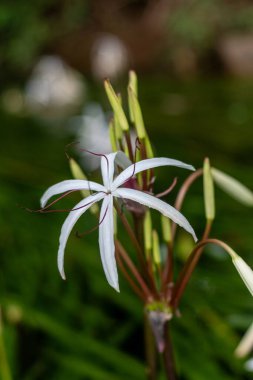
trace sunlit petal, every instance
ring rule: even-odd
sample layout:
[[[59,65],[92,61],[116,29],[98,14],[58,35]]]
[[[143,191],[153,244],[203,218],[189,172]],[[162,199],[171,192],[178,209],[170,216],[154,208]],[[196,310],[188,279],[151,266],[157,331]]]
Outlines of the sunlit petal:
[[[135,201],[142,204],[146,206],[157,210],[164,215],[169,218],[183,228],[192,235],[195,241],[197,241],[197,238],[193,229],[187,220],[180,212],[170,205],[159,199],[153,196],[143,192],[136,190],[124,188],[120,188],[113,192],[113,195],[120,198],[124,198]]]
[[[70,212],[64,223],[62,227],[59,241],[60,243],[58,253],[58,268],[61,275],[63,279],[65,279],[64,266],[64,252],[67,241],[71,231],[73,228],[75,224],[82,214],[84,214],[94,203],[99,201],[100,200],[105,197],[105,193],[96,193],[98,194],[91,195],[79,202],[74,208],[78,210],[75,210]]]
[[[61,182],[60,182],[48,188],[44,194],[42,196],[40,201],[41,203],[41,207],[44,207],[49,199],[53,196],[59,194],[69,191],[74,190],[90,190],[100,192],[106,192],[105,188],[101,185],[91,181],[83,180],[66,180]]]
[[[114,235],[113,204],[113,199],[112,195],[107,195],[102,204],[100,215],[99,239],[99,241],[101,258],[105,274],[108,282],[115,290],[119,291],[118,276],[115,257]]]
[[[143,171],[157,167],[164,166],[175,166],[191,170],[195,170],[193,166],[184,163],[180,161],[168,158],[150,158],[152,159],[148,159],[140,161],[135,164],[133,164],[126,169],[114,180],[112,189],[114,190],[128,180],[134,174],[136,174],[142,171]]]

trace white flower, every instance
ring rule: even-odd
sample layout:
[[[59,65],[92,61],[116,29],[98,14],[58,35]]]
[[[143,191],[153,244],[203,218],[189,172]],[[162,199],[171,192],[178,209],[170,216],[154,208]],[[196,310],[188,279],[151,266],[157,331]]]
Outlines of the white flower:
[[[58,253],[58,268],[63,279],[65,279],[64,266],[64,252],[68,237],[73,227],[79,218],[94,203],[103,200],[100,214],[99,237],[99,242],[101,258],[104,270],[107,280],[112,287],[119,291],[118,276],[115,258],[113,210],[113,198],[122,198],[134,201],[146,206],[157,210],[192,234],[195,240],[197,239],[193,229],[185,217],[173,207],[156,197],[141,191],[129,188],[120,187],[134,175],[142,171],[161,166],[175,166],[191,170],[195,169],[191,166],[176,160],[167,158],[155,158],[143,160],[132,165],[128,158],[121,152],[101,156],[101,170],[103,181],[103,185],[94,182],[83,180],[67,180],[54,185],[47,190],[43,195],[41,199],[41,205],[43,208],[52,196],[73,190],[88,190],[95,191],[95,193],[82,200],[75,206],[66,219],[62,227],[60,237],[60,243]],[[115,163],[125,169],[114,179],[114,167]]]

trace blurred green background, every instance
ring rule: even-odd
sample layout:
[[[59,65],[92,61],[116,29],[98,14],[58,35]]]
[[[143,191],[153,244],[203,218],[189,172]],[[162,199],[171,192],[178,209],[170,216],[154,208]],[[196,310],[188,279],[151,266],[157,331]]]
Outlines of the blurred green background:
[[[78,240],[72,233],[67,247],[65,264],[67,281],[62,281],[57,270],[56,260],[60,228],[65,216],[60,213],[42,215],[27,212],[24,207],[38,209],[40,196],[48,186],[71,177],[65,153],[66,144],[79,139],[84,147],[102,151],[106,143],[101,126],[109,115],[109,107],[103,88],[102,78],[109,76],[126,103],[127,69],[135,68],[139,78],[139,95],[147,128],[157,156],[169,156],[201,168],[204,157],[208,156],[214,166],[235,177],[249,187],[253,188],[252,162],[253,116],[253,9],[251,2],[198,0],[181,2],[153,1],[60,1],[37,0],[32,2],[24,1],[0,2],[0,59],[1,75],[0,112],[1,130],[0,171],[1,177],[0,212],[0,301],[2,313],[2,339],[0,343],[0,362],[3,369],[7,358],[13,379],[31,380],[36,379],[93,379],[104,380],[145,379],[143,339],[143,309],[121,275],[119,295],[106,282],[99,256],[97,231]],[[252,300],[228,258],[218,250],[208,248],[188,287],[180,308],[182,316],[172,321],[177,364],[181,380],[218,379],[251,379],[253,374],[245,364],[250,357],[240,360],[233,355],[241,337],[252,321]],[[253,226],[252,210],[237,203],[216,188],[217,216],[211,236],[227,241],[252,267]],[[204,211],[201,179],[192,188],[182,210],[200,236],[203,229]],[[162,169],[156,181],[156,192],[163,191],[177,174],[178,188],[188,173],[171,169]],[[177,271],[181,266],[190,243],[182,231],[178,239]],[[94,226],[96,220],[84,216],[78,225],[82,231]],[[76,194],[62,204],[72,207],[81,197]],[[172,203],[176,193],[175,189],[165,200]],[[96,168],[93,164],[85,169],[90,173]],[[81,163],[83,158],[76,152],[72,152]],[[99,180],[99,171],[91,175]],[[106,114],[97,108],[99,103]],[[125,234],[119,225],[119,234]]]

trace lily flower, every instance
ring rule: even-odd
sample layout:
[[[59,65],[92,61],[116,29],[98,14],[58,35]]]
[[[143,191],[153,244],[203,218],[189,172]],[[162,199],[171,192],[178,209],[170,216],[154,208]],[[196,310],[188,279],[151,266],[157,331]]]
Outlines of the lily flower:
[[[184,216],[172,206],[154,196],[139,190],[133,189],[128,187],[124,187],[124,183],[128,182],[137,173],[160,166],[175,166],[191,170],[195,170],[192,166],[176,160],[168,158],[158,158],[146,159],[133,164],[129,160],[122,151],[101,156],[101,172],[103,181],[103,185],[93,182],[85,180],[66,180],[49,187],[43,195],[41,199],[41,207],[44,208],[50,198],[55,195],[78,190],[90,190],[96,192],[82,200],[71,210],[62,227],[59,240],[58,261],[58,269],[63,279],[65,279],[64,266],[64,254],[66,243],[72,229],[79,218],[95,203],[103,200],[100,212],[99,225],[99,243],[101,259],[104,271],[108,282],[115,290],[119,291],[118,276],[115,257],[114,234],[113,201],[114,198],[124,199],[137,202],[147,207],[155,209],[182,227],[193,236],[194,240],[197,240],[194,230]],[[114,170],[115,164],[125,169],[114,179]]]

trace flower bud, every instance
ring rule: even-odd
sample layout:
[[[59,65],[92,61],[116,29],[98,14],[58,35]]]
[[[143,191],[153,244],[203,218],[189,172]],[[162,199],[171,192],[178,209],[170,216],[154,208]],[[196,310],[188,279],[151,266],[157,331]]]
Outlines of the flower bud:
[[[233,263],[235,266],[242,279],[253,297],[253,272],[251,268],[248,265],[240,256],[236,255],[236,256],[232,258]]]
[[[252,207],[253,205],[253,192],[237,180],[234,178],[215,168],[212,168],[211,170],[213,178],[216,184],[224,191],[232,197],[244,205]]]
[[[118,151],[116,138],[115,131],[115,127],[113,119],[112,119],[109,124],[109,133],[110,141],[112,149],[113,152],[117,152]]]
[[[253,322],[241,340],[235,351],[235,355],[240,358],[242,358],[249,354],[253,347]]]
[[[161,262],[160,250],[159,239],[157,232],[158,231],[153,230],[153,235],[152,233],[153,241],[153,258],[155,265],[160,266]]]
[[[121,102],[119,98],[113,89],[109,81],[105,80],[104,84],[107,95],[112,108],[114,112],[115,117],[118,121],[123,131],[125,132],[129,130],[129,127],[128,122],[122,107]]]
[[[151,214],[149,210],[147,210],[144,220],[144,244],[146,256],[149,257],[152,251],[152,225]]]
[[[163,240],[167,243],[171,242],[171,227],[170,220],[166,217],[163,215],[161,215],[161,220],[162,230]]]
[[[137,80],[137,76],[136,74],[132,69],[129,73],[129,87],[131,87],[137,98],[138,94],[138,90],[137,85],[138,87]],[[134,122],[134,116],[132,100],[130,96],[128,96],[129,111],[130,115],[130,119],[133,124]]]
[[[142,114],[139,102],[135,93],[132,87],[128,85],[128,93],[130,108],[133,118],[133,122],[134,122],[138,138],[142,141],[145,141],[146,133]]]
[[[206,219],[209,221],[213,221],[215,217],[215,201],[214,192],[213,179],[212,177],[210,163],[208,158],[207,157],[204,161],[203,172],[203,179],[204,195],[205,211]]]

